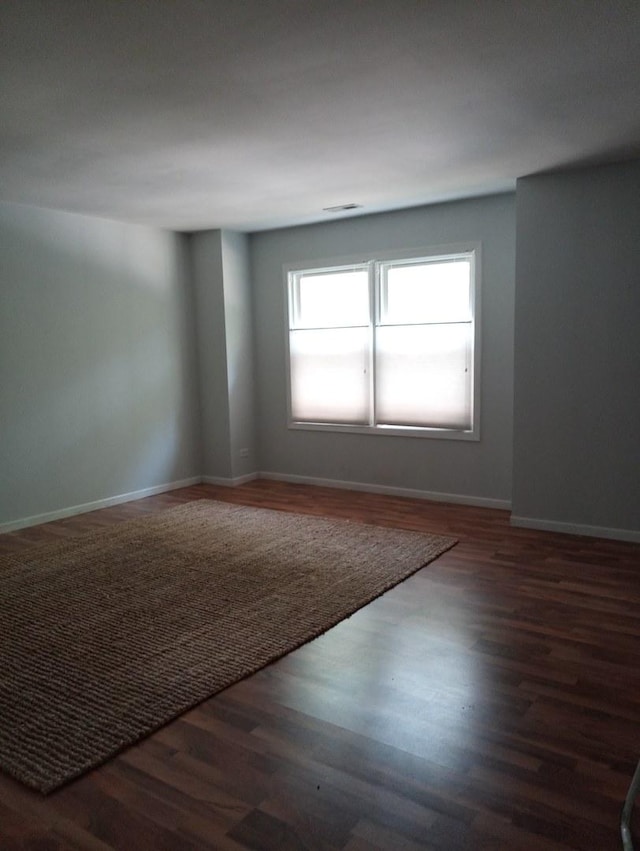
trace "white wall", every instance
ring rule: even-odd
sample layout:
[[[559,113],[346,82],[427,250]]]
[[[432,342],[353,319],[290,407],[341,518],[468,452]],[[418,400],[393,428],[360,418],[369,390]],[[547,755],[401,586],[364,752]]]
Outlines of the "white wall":
[[[515,267],[515,227],[514,196],[510,194],[255,234],[250,239],[254,304],[256,391],[259,431],[259,467],[262,471],[295,476],[329,479],[507,503],[511,496],[514,279]],[[356,253],[420,248],[467,241],[482,242],[482,351],[481,442],[289,430],[287,426],[285,342],[285,293],[283,264],[300,261],[313,263]]]
[[[640,538],[640,253],[640,162],[521,179],[517,187],[517,270],[515,376],[515,417],[513,510],[515,523],[568,530]]]
[[[0,205],[0,523],[6,523],[200,475],[200,442],[194,363],[193,316],[184,237],[167,232],[68,214],[12,205]]]

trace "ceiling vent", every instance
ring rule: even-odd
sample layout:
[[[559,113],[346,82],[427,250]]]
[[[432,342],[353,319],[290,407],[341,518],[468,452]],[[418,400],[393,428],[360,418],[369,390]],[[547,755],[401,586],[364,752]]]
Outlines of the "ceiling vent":
[[[323,207],[323,211],[333,213],[337,213],[357,209],[362,207],[362,205],[355,203],[342,204],[344,205],[331,206],[324,208]]]

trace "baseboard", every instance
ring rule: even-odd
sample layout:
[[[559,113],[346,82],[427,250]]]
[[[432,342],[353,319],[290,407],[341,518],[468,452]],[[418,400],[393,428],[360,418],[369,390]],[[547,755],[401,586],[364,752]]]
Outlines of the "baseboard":
[[[591,537],[606,538],[636,543],[640,542],[640,531],[587,525],[511,515],[510,522],[512,526],[576,535],[582,535]]]
[[[132,501],[138,499],[201,483],[230,487],[236,487],[258,479],[263,479],[382,494],[387,495],[489,508],[510,510],[510,501],[459,494],[453,494],[373,484],[269,472],[259,472],[237,477],[200,476],[172,482],[136,491],[36,515],[0,524],[0,534],[17,530]],[[603,534],[606,530],[590,532],[573,532],[573,534],[592,534],[604,537],[616,537],[612,535]],[[630,533],[638,536],[627,540],[640,540],[640,533]],[[557,531],[573,531],[570,529],[558,529]],[[550,528],[544,526],[530,528]]]
[[[454,494],[358,482],[262,471],[238,477],[197,476],[61,509],[0,524],[0,534],[9,532],[120,504],[201,483],[230,487],[236,487],[258,479],[262,479],[373,493],[432,501],[506,510],[511,508],[511,501],[460,494]],[[511,514],[510,524],[516,527],[640,543],[640,531],[634,530],[595,526],[519,516]]]
[[[235,487],[256,480],[260,474],[256,473],[251,473],[242,476],[233,478],[229,477],[203,476],[201,479],[202,483],[230,487]]]
[[[262,479],[272,480],[365,492],[432,501],[460,504],[478,507],[509,510],[511,506],[510,501],[462,494],[454,494],[366,483],[337,480],[270,472],[259,472],[258,477]]]
[[[139,490],[54,511],[15,520],[0,524],[0,534],[25,528],[112,506],[154,495],[201,483],[203,477],[197,476]]]

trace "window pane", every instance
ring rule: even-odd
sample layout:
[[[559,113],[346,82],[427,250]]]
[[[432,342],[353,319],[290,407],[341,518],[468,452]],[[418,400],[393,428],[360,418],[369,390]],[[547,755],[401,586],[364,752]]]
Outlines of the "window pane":
[[[468,259],[440,262],[421,262],[413,264],[382,264],[381,324],[458,322],[470,320],[470,279],[471,265]]]
[[[302,274],[294,278],[293,293],[293,317],[292,328],[319,328],[351,326],[368,324],[370,319],[368,269],[363,268],[313,274]]]
[[[379,327],[376,336],[376,423],[386,425],[425,426],[439,428],[471,429],[471,375],[472,329],[470,322],[457,324],[395,327]]]
[[[370,399],[369,362],[369,328],[348,328],[344,329],[310,330],[295,330],[290,333],[290,356],[292,417],[294,421],[357,424],[368,424]]]

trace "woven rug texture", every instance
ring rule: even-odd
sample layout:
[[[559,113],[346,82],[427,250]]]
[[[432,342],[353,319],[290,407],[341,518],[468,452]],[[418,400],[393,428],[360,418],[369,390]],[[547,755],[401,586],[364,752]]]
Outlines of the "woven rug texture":
[[[0,557],[0,768],[24,783],[46,793],[102,762],[196,704],[313,639],[454,545],[455,539],[356,523],[202,500],[58,543]]]

